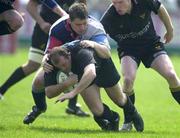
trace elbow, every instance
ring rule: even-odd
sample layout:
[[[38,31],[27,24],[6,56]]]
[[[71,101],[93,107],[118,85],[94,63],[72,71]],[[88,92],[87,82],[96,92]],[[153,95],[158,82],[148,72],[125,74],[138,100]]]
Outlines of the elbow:
[[[45,89],[45,93],[48,98],[48,99],[52,99],[54,97],[51,92],[49,87],[48,87],[46,88]]]
[[[96,77],[96,71],[95,70],[91,70],[90,74],[91,74],[92,79],[93,81]]]

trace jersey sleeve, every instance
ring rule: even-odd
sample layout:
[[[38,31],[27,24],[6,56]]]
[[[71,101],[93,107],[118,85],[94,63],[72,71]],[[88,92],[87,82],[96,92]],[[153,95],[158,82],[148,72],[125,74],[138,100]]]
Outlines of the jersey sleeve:
[[[107,36],[106,34],[98,34],[100,35],[93,36],[90,40],[95,42],[106,46],[110,49],[110,47]]]
[[[150,10],[154,12],[156,14],[158,14],[158,11],[161,5],[161,2],[158,0],[144,0],[145,3],[149,9]]]
[[[110,19],[111,21],[110,16],[112,13],[112,8],[113,8],[111,4],[109,7],[105,12],[101,18],[100,21],[104,28],[107,34],[108,32],[109,34],[109,26],[108,23],[109,25],[109,21]]]
[[[62,40],[59,38],[58,31],[54,28],[53,27],[50,31],[48,40],[45,52],[46,53],[53,48],[59,46],[63,44]]]
[[[76,59],[77,57],[77,64],[79,68],[79,73],[78,75],[79,81],[82,76],[84,72],[85,67],[90,64],[95,64],[96,62],[93,55],[93,51],[86,48],[81,49],[78,53]]]
[[[38,0],[47,7],[52,10],[54,8],[58,6],[58,3],[54,0]]]

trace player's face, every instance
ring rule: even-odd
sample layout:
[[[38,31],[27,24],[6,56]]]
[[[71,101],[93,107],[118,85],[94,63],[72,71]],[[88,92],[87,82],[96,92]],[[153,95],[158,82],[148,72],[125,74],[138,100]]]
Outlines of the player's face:
[[[71,22],[71,26],[74,31],[79,35],[81,35],[85,33],[87,29],[87,19],[82,20],[77,18],[72,21]]]
[[[54,58],[52,62],[53,62],[53,65],[62,71],[66,73],[69,73],[71,70],[71,60],[70,55],[68,58],[63,56],[56,56],[58,57]]]
[[[131,8],[131,0],[112,0],[112,2],[116,10],[119,15],[123,15],[130,12]]]

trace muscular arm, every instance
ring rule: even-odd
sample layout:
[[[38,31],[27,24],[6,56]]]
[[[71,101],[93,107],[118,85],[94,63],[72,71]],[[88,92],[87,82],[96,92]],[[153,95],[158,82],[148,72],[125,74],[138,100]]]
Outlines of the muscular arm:
[[[84,90],[91,84],[94,79],[95,79],[96,75],[95,65],[94,64],[90,64],[88,65],[84,68],[84,72],[83,75],[81,79],[77,85],[77,87],[74,87],[76,88],[69,93],[71,93],[75,96],[76,95],[79,93],[80,93]]]
[[[69,77],[68,78],[68,79],[63,82],[59,84],[53,85],[51,85],[45,88],[45,92],[48,98],[52,98],[57,96],[67,89],[68,88],[75,85],[77,82],[77,76],[74,74]]]
[[[94,48],[98,55],[102,58],[110,58],[111,57],[111,53],[108,47],[104,45],[96,43],[95,41],[94,44]]]
[[[165,26],[167,31],[169,32],[173,32],[173,25],[169,15],[166,9],[163,5],[162,3],[158,11],[158,15],[161,20]]]
[[[94,48],[94,49],[97,53],[99,57],[104,58],[110,58],[111,56],[110,48],[108,40],[106,35],[102,34],[102,35],[95,36],[91,39],[89,40],[85,40],[81,42],[82,46],[85,47],[89,47]]]
[[[67,14],[58,4],[55,0],[54,0],[40,0],[42,4],[43,4],[52,10],[52,11],[60,16],[68,15]]]
[[[35,21],[40,25],[45,22],[41,16],[40,15],[38,11],[38,5],[39,5],[37,1],[35,0],[30,0],[28,3],[26,9],[27,7],[27,10],[32,17],[32,19],[33,17]]]

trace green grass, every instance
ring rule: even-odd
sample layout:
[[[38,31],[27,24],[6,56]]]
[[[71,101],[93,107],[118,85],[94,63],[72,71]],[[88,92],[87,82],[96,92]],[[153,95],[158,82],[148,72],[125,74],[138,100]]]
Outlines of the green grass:
[[[150,69],[146,69],[141,65],[137,75],[137,78],[135,84],[136,98],[136,105],[139,111],[142,115],[144,119],[145,125],[145,129],[143,133],[137,133],[133,131],[129,133],[124,133],[102,132],[92,118],[79,118],[74,116],[70,116],[66,115],[64,111],[67,104],[67,102],[58,104],[54,104],[55,99],[47,100],[48,104],[48,108],[47,112],[38,118],[32,125],[28,126],[24,125],[22,121],[24,117],[30,110],[33,103],[31,92],[31,85],[32,79],[34,75],[32,75],[16,85],[9,89],[3,101],[0,101],[0,138],[51,138],[49,137],[66,138],[108,138],[127,137],[132,138],[143,137],[148,137],[153,138],[160,137],[164,138],[175,137],[175,138],[180,137],[180,113],[179,106],[173,99],[169,91],[168,86],[165,80],[159,75],[154,71]],[[0,84],[2,84],[14,69],[25,62],[27,59],[27,49],[18,49],[17,53],[13,55],[0,55]],[[123,115],[121,110],[117,106],[113,104],[107,96],[103,90],[102,93],[102,99],[113,109],[119,112],[121,116],[120,126],[123,121]],[[175,56],[171,58],[178,74],[180,77],[180,57]],[[118,58],[116,54],[117,53],[113,53],[113,58],[118,69],[120,70]],[[79,101],[85,110],[88,110],[86,106],[79,95]]]

